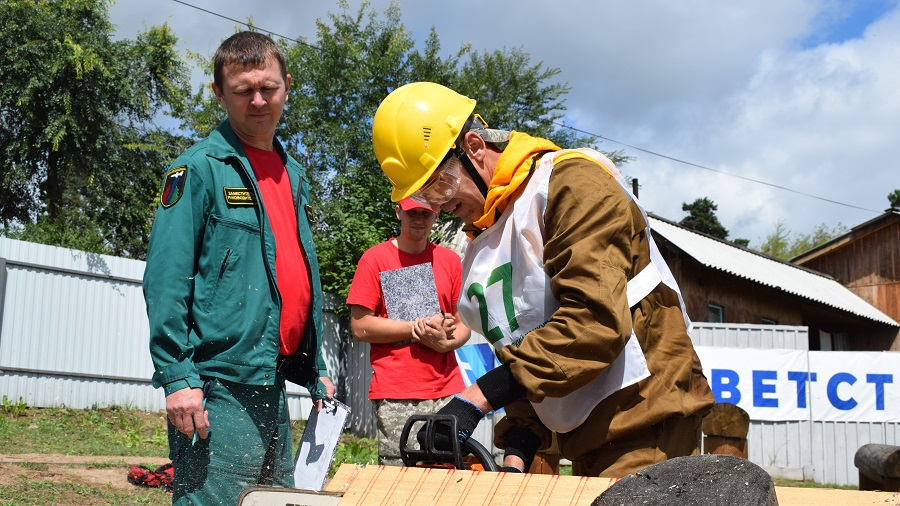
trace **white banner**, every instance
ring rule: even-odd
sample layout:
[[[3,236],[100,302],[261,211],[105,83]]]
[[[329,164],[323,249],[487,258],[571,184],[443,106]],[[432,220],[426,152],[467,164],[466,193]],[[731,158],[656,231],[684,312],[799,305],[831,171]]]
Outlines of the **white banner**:
[[[696,347],[706,375],[717,401],[736,404],[747,412],[752,420],[768,421],[808,420],[819,421],[900,422],[900,353],[886,352],[810,352],[797,350]]]
[[[809,351],[811,402],[813,420],[881,422],[900,422],[900,352],[831,352]]]

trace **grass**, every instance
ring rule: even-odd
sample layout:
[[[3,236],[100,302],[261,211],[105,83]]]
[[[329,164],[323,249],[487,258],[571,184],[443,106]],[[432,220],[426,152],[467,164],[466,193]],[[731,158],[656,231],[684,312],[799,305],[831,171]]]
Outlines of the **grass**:
[[[794,480],[783,478],[774,477],[773,480],[775,486],[782,487],[814,488],[823,488],[849,490],[858,490],[858,486],[848,485],[824,484],[808,481]]]
[[[21,454],[50,454],[73,456],[121,457],[121,459],[105,459],[69,467],[99,470],[121,470],[121,480],[125,482],[128,468],[137,463],[153,468],[157,466],[147,463],[168,458],[165,414],[144,412],[125,406],[82,410],[66,408],[30,408],[21,401],[15,402],[4,397],[0,406],[0,455]],[[0,477],[0,505],[46,505],[50,504],[85,505],[171,505],[171,496],[160,490],[131,486],[126,488],[59,481],[45,464],[30,461],[4,467],[5,476]],[[339,444],[331,471],[332,476],[341,463],[374,464],[377,460],[377,441],[353,437],[348,434],[343,436]],[[295,421],[292,425],[295,449],[306,425],[304,421]]]
[[[12,482],[7,486],[0,488],[0,504],[21,505],[137,505],[163,506],[171,504],[171,496],[160,489],[140,489],[136,486],[134,491],[125,493],[111,487],[103,487],[29,479],[23,476],[14,476]]]
[[[7,412],[0,419],[0,452],[5,453],[49,453],[69,455],[130,456],[165,456],[167,452],[167,436],[164,416],[159,413],[147,413],[123,407],[112,407],[101,409],[79,410],[62,408],[27,409],[16,414]]]

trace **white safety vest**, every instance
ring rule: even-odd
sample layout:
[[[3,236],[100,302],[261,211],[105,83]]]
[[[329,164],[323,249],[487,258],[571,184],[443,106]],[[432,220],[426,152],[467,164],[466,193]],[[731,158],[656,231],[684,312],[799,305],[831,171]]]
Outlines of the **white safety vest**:
[[[543,269],[544,230],[543,218],[547,203],[549,182],[556,157],[572,151],[564,150],[542,156],[520,197],[508,207],[498,221],[468,244],[463,263],[463,288],[458,306],[462,321],[474,331],[486,337],[497,350],[508,345],[518,346],[529,332],[545,324],[559,308],[559,303],[551,293],[550,278]],[[613,393],[650,376],[644,356],[633,330],[623,352],[593,381],[562,398],[548,397],[533,406],[544,425],[555,432],[569,432],[583,423],[597,404]],[[648,224],[646,231],[651,251],[651,263],[626,284],[629,308],[637,304],[662,281],[678,293],[686,326],[691,327],[678,286],[651,236],[646,214],[611,161],[602,154],[594,150],[583,148],[578,151],[594,159],[615,177],[628,196],[637,203]]]

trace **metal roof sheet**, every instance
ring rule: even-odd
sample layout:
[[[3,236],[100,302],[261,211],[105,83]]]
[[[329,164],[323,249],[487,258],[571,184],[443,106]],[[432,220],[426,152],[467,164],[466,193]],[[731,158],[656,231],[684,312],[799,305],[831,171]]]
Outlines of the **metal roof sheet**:
[[[870,304],[830,277],[744,249],[726,242],[717,240],[650,215],[650,224],[652,233],[663,237],[705,266],[716,269],[832,307],[882,323],[894,326],[900,326],[897,322]]]

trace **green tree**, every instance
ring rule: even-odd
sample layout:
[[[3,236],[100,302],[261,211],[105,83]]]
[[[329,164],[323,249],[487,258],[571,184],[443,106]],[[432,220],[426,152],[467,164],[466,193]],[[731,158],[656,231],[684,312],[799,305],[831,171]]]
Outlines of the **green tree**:
[[[6,235],[142,259],[163,166],[182,145],[178,138],[148,126],[166,107],[177,113],[183,106],[188,76],[187,67],[174,50],[177,39],[165,25],[148,29],[134,40],[112,41],[113,28],[108,19],[109,0],[6,0],[0,3],[0,44],[5,49],[0,56],[0,144],[5,160],[0,189],[0,225]]]
[[[680,221],[680,225],[693,230],[724,240],[728,235],[728,231],[719,221],[715,213],[717,206],[714,202],[706,197],[696,199],[692,204],[683,203],[682,210],[686,211],[690,214]]]
[[[366,249],[400,232],[390,199],[390,184],[378,166],[371,143],[371,122],[378,105],[389,92],[412,81],[432,81],[447,85],[478,100],[478,110],[493,127],[528,130],[531,134],[546,135],[565,146],[573,148],[577,141],[590,142],[594,139],[576,136],[552,124],[560,118],[567,84],[546,84],[560,72],[530,62],[530,56],[519,50],[472,53],[469,44],[445,53],[433,27],[418,50],[411,33],[402,24],[399,4],[392,4],[379,14],[366,3],[351,12],[345,1],[339,4],[341,10],[317,21],[316,40],[282,40],[293,81],[291,94],[277,135],[306,168],[311,180],[316,221],[315,234],[324,290],[345,296],[360,257]],[[208,131],[221,116],[205,88],[194,95],[184,115],[185,127],[195,131]],[[616,151],[619,162],[629,158]],[[455,219],[443,215],[443,222]]]
[[[788,253],[790,247],[789,245],[791,233],[783,221],[778,221],[775,226],[775,230],[768,234],[764,243],[760,246],[759,251],[772,257],[786,260],[791,257]]]
[[[772,232],[767,235],[766,239],[760,247],[759,251],[770,256],[783,260],[788,261],[807,251],[827,242],[847,232],[847,228],[840,223],[833,227],[829,227],[824,223],[817,226],[809,233],[792,233],[786,226],[783,221],[779,221]]]
[[[896,189],[891,193],[887,197],[890,203],[891,209],[896,209],[900,208],[900,189]]]
[[[543,63],[532,63],[530,55],[521,49],[499,50],[470,53],[468,59],[453,82],[447,84],[461,93],[477,101],[476,110],[492,127],[526,132],[532,135],[547,138],[564,148],[574,148],[593,144],[597,138],[590,136],[579,136],[574,130],[557,127],[565,112],[564,97],[571,88],[565,83],[549,82],[560,73],[560,69],[544,67]]]
[[[401,24],[399,6],[392,4],[380,18],[364,4],[353,14],[345,10],[317,22],[317,41],[313,44],[302,43],[289,46],[288,57],[294,78],[293,92],[284,121],[289,143],[295,146],[301,162],[312,174],[314,206],[317,220],[315,233],[324,290],[346,296],[359,258],[366,249],[398,233],[398,226],[390,199],[390,183],[379,169],[371,144],[371,121],[380,102],[390,91],[410,81],[419,79],[417,72],[436,79],[450,73],[455,66],[455,59],[442,60],[438,55],[439,43],[434,32],[427,41],[424,53],[417,53],[411,36]]]

